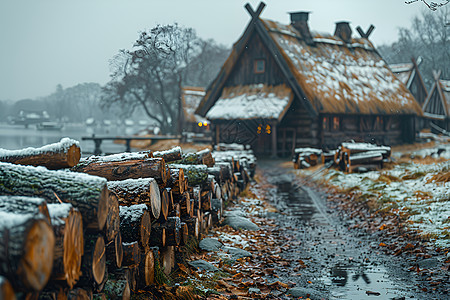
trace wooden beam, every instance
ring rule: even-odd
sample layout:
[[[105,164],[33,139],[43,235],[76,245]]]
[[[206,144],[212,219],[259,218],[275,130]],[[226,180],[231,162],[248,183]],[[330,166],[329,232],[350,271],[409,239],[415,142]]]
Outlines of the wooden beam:
[[[274,123],[272,125],[272,153],[271,157],[274,158],[278,157],[277,156],[277,125],[278,124]]]

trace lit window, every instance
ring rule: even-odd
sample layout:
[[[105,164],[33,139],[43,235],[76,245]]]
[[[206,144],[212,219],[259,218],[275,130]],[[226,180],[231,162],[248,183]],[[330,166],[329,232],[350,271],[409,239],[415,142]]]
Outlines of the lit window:
[[[199,127],[202,127],[203,125],[202,121],[201,123],[200,121],[198,124]]]
[[[260,134],[261,134],[262,126],[260,123],[257,128],[257,133]]]
[[[333,117],[333,130],[339,130],[340,128],[340,118],[338,117]]]
[[[265,60],[261,59],[256,59],[254,62],[254,72],[257,74],[264,73],[265,71]]]
[[[323,117],[322,128],[325,131],[329,130],[329,118],[327,117]]]
[[[270,125],[266,125],[266,126],[265,130],[267,134],[271,134],[271,129]]]

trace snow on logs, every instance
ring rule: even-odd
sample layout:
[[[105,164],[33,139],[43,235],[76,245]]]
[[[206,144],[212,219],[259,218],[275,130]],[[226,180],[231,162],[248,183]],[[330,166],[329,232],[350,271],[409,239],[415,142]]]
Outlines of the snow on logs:
[[[79,142],[68,138],[63,138],[60,142],[48,145],[38,148],[28,148],[20,150],[12,150],[0,149],[0,161],[23,165],[44,166],[50,169],[59,169],[72,167],[78,164],[81,154]]]
[[[97,230],[102,230],[106,222],[108,210],[108,192],[105,179],[92,175],[63,171],[52,171],[43,167],[23,166],[6,163],[0,163],[0,194],[9,195],[37,196],[43,198],[49,203],[70,203],[82,213],[85,227]]]
[[[156,270],[163,270],[167,275],[175,265],[176,257],[182,252],[190,237],[197,238],[221,219],[224,200],[234,197],[246,186],[252,173],[255,161],[250,151],[237,149],[212,152],[208,149],[190,154],[182,154],[180,146],[169,150],[156,152],[124,153],[106,156],[90,156],[68,170],[52,171],[42,167],[22,166],[0,162],[0,195],[7,195],[5,199],[0,201],[0,213],[31,216],[27,221],[47,232],[46,249],[50,258],[43,264],[40,255],[36,267],[46,267],[47,275],[38,277],[40,284],[29,285],[30,279],[23,280],[24,274],[11,274],[11,266],[0,269],[0,275],[12,284],[15,291],[35,292],[52,297],[91,297],[93,293],[104,292],[103,296],[114,295],[127,298],[137,289],[155,283]],[[25,229],[16,234],[22,236],[25,241],[14,241],[24,244],[27,237]],[[48,247],[49,239],[53,239],[54,247]],[[22,249],[23,255],[32,250]],[[39,238],[44,239],[45,234],[39,233]],[[20,230],[21,225],[13,230]]]

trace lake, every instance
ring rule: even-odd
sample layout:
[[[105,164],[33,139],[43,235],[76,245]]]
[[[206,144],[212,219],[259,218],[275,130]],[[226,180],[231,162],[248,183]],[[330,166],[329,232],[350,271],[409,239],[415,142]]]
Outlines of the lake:
[[[90,127],[83,124],[67,124],[60,130],[37,130],[35,126],[31,124],[28,129],[21,125],[9,125],[4,123],[0,125],[0,148],[12,150],[21,149],[28,147],[40,147],[52,143],[59,142],[64,137],[68,137],[76,140],[80,142],[81,149],[84,156],[92,154],[94,150],[94,141],[82,141],[81,137],[96,135],[97,136],[107,136],[130,135],[134,134],[145,127],[131,126],[130,127],[113,125],[105,127],[103,126]],[[105,153],[117,153],[125,151],[125,145],[121,144],[114,144],[113,141],[103,141],[101,148]]]

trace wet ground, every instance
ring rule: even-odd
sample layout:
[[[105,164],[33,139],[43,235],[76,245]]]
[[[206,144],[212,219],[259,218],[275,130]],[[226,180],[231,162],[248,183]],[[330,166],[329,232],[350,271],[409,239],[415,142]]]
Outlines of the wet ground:
[[[281,165],[282,161],[259,161],[258,165],[270,183],[277,187],[270,190],[272,203],[279,211],[269,216],[276,219],[279,227],[290,240],[290,247],[279,255],[283,258],[295,262],[287,266],[278,266],[277,273],[282,280],[294,282],[297,288],[310,294],[312,299],[447,299],[448,295],[421,291],[416,278],[413,273],[408,271],[409,267],[408,263],[400,257],[395,257],[379,252],[379,242],[375,237],[360,231],[346,229],[351,225],[350,221],[340,218],[339,212],[330,210],[327,206],[325,194],[305,186],[301,186],[292,169],[284,169]]]

